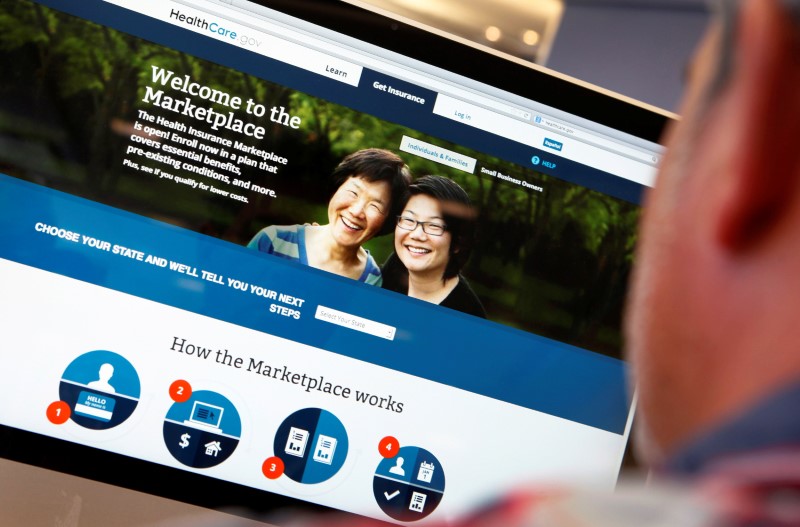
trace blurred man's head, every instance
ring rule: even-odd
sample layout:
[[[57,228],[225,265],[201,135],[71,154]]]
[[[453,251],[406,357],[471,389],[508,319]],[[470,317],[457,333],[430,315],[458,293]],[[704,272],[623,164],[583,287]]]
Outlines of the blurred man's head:
[[[645,460],[655,465],[703,430],[721,422],[790,381],[800,379],[800,39],[797,28],[777,0],[745,0],[735,22],[729,74],[722,83],[715,82],[724,34],[719,26],[713,28],[698,52],[682,114],[687,117],[669,132],[668,151],[655,190],[647,197],[635,274],[627,316],[628,353],[633,362],[639,393],[640,440]]]

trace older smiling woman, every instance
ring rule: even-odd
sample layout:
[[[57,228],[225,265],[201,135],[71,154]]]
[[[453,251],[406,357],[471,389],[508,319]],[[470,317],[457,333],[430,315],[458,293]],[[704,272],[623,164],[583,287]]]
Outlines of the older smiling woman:
[[[380,269],[370,254],[361,246],[375,236],[390,233],[394,224],[386,218],[394,218],[405,198],[410,180],[409,171],[401,158],[389,151],[377,149],[364,149],[348,156],[334,169],[333,176],[337,188],[328,204],[328,225],[316,225],[269,226],[263,229],[248,243],[248,247],[373,285],[381,285],[382,279]]]

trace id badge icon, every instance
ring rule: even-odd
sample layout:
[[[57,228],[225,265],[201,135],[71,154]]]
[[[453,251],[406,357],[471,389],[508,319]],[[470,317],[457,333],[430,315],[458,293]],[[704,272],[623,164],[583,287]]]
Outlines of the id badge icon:
[[[101,395],[94,393],[85,391],[81,391],[76,402],[74,410],[76,414],[82,415],[93,419],[105,422],[110,422],[113,415],[113,412],[116,402],[114,398],[107,395]]]

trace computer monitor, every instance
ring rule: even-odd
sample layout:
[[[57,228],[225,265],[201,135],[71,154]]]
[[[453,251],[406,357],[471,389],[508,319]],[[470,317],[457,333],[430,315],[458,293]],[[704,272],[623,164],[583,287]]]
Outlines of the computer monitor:
[[[236,507],[259,515],[287,507],[330,510],[397,523],[458,519],[487,499],[524,484],[614,487],[628,440],[634,405],[627,384],[620,323],[644,188],[653,184],[662,149],[657,140],[670,115],[561,76],[348,4],[315,0],[41,0],[16,0],[0,5],[0,69],[0,303],[5,351],[0,377],[0,453],[4,458],[211,508]]]

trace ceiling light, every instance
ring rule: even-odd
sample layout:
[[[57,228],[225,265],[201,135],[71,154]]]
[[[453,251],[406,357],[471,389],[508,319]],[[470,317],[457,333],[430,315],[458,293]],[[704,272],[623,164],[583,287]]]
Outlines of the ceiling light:
[[[534,46],[538,43],[540,39],[540,35],[537,31],[533,30],[526,30],[523,34],[523,41],[526,45],[530,46]]]
[[[501,39],[502,34],[501,30],[495,26],[488,26],[485,31],[485,38],[491,42],[496,42]]]

